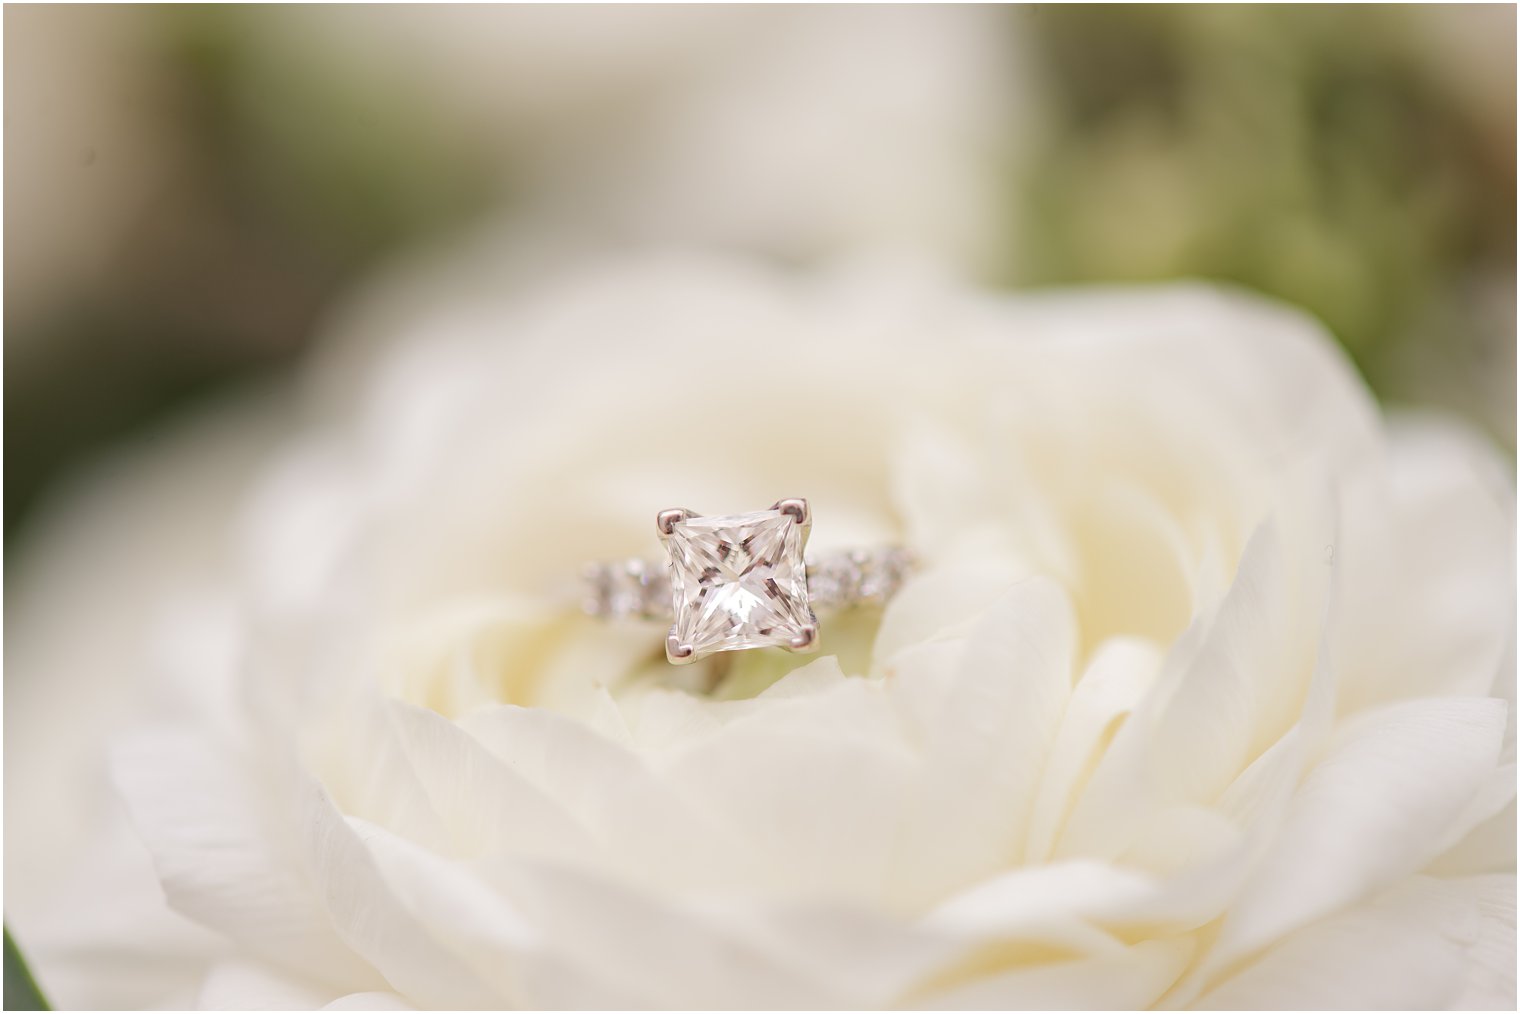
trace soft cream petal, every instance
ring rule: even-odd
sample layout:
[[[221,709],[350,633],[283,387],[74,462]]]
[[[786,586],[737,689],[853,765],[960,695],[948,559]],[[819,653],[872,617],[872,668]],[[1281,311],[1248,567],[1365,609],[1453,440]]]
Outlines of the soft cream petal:
[[[1291,930],[1426,866],[1449,836],[1449,829],[1483,790],[1496,765],[1506,717],[1502,701],[1453,698],[1405,701],[1370,712],[1340,732],[1329,754],[1310,773],[1296,797],[1273,848],[1227,916],[1209,961],[1212,968],[1251,952]]]
[[[893,680],[921,685],[911,689],[916,705],[911,736],[921,750],[920,781],[896,843],[897,879],[932,897],[986,877],[1019,858],[1025,842],[1039,781],[1071,692],[1074,675],[1074,623],[1068,601],[1055,585],[1039,579],[1021,583],[992,603],[965,638],[960,656],[949,671],[924,670],[898,674]]]
[[[313,1010],[323,1006],[332,997],[332,992],[281,972],[269,966],[242,959],[231,958],[220,961],[210,968],[196,999],[195,1008],[205,1010]]]
[[[1117,479],[1091,483],[1061,511],[1070,544],[1079,547],[1078,568],[1070,583],[1085,643],[1094,647],[1107,637],[1132,636],[1168,645],[1186,628],[1198,605],[1194,597],[1194,576],[1200,566],[1181,523],[1157,497],[1140,487]]]
[[[406,1011],[416,1009],[397,994],[390,992],[372,992],[347,994],[323,1005],[323,1010],[345,1011],[349,1010],[357,1011],[395,1010]]]
[[[921,646],[924,642],[949,636],[964,635],[974,621],[1000,596],[1026,576],[1005,562],[979,561],[934,567],[909,579],[885,609],[873,650],[874,672],[884,671],[900,651]]]
[[[1513,795],[1515,786],[1513,766],[1501,767],[1499,778],[1507,774],[1510,780],[1505,787],[1512,797],[1507,805],[1469,829],[1464,836],[1432,863],[1425,871],[1433,875],[1449,877],[1504,872],[1514,866],[1516,854],[1517,808]]]
[[[1066,817],[1119,726],[1151,687],[1162,660],[1155,646],[1139,639],[1121,638],[1103,643],[1077,682],[1043,772],[1032,815],[1025,853],[1026,863],[1048,860]]]
[[[914,1006],[929,1009],[1006,1010],[1090,1010],[1105,1009],[1132,1010],[1148,1008],[1162,996],[1186,964],[1194,949],[1194,942],[1187,937],[1145,941],[1103,956],[1033,963],[1017,969],[973,978],[962,984],[928,993],[916,1000]]]
[[[1283,664],[1303,651],[1282,641],[1291,599],[1280,526],[1267,525],[1254,536],[1227,597],[1215,613],[1201,616],[1173,647],[1152,690],[1118,732],[1073,811],[1056,850],[1057,855],[1117,856],[1128,844],[1148,812],[1160,806],[1189,802],[1213,803],[1251,758],[1247,754],[1266,687],[1281,676]],[[1307,685],[1313,664],[1304,670]]]
[[[384,707],[418,781],[445,830],[449,854],[463,858],[498,852],[591,861],[600,853],[599,843],[562,805],[493,754],[455,724],[431,711],[398,702],[388,702]],[[406,822],[394,825],[411,829]]]
[[[546,936],[547,957],[559,959],[558,975],[540,973],[527,1000],[529,1006],[555,1006],[568,996],[584,996],[583,988],[576,980],[588,972],[594,980],[604,980],[621,1007],[686,1009],[854,1007],[859,1005],[805,968],[799,967],[770,941],[749,939],[741,928],[720,916],[707,916],[623,886],[566,870],[540,867],[497,870],[495,876],[509,884],[510,897]]]
[[[662,773],[673,789],[729,828],[743,844],[744,853],[723,858],[750,872],[747,890],[769,890],[786,896],[871,899],[910,893],[916,884],[901,881],[906,872],[893,865],[893,845],[903,821],[904,800],[914,791],[920,772],[918,760],[902,736],[899,716],[885,684],[877,680],[841,679],[821,692],[802,697],[768,697],[750,702],[706,706],[712,712],[734,711],[737,716],[661,761]]]
[[[451,834],[425,787],[396,722],[394,709],[370,687],[354,686],[322,718],[309,718],[303,758],[342,812],[388,826],[404,826],[413,837],[441,849],[447,848]]]
[[[1512,697],[1514,691],[1515,537],[1512,465],[1504,465],[1487,441],[1455,424],[1411,416],[1395,423],[1384,463],[1387,471],[1361,477],[1351,494],[1362,499],[1358,525],[1345,533],[1345,544],[1336,556],[1347,570],[1349,609],[1343,647],[1346,671],[1340,706],[1347,713],[1401,697],[1445,694]]]
[[[140,1009],[183,1009],[192,1005],[207,968],[233,948],[223,937],[170,908],[148,852],[131,827],[126,810],[112,798],[102,807],[104,820],[79,863],[76,875],[52,895],[51,904],[36,909],[13,902],[7,881],[6,926],[27,961],[43,995],[56,1010]]]
[[[951,562],[989,565],[995,560],[1004,561],[1016,577],[1040,571],[1069,583],[1077,573],[1075,550],[1067,539],[1056,510],[1046,500],[1017,457],[1017,449],[979,447],[941,421],[920,415],[910,422],[903,437],[892,475],[893,499],[903,517],[905,543],[923,558],[942,564]]]
[[[1449,880],[1415,877],[1352,909],[1297,930],[1233,973],[1190,1006],[1202,1009],[1515,1009],[1515,880],[1512,874]]]
[[[269,782],[254,781],[255,771],[241,765],[237,756],[185,732],[156,729],[126,741],[117,752],[114,770],[137,830],[149,848],[169,905],[186,915],[227,935],[248,953],[319,982],[350,990],[382,986],[384,981],[335,934],[326,907],[316,891],[302,857],[289,801],[269,797],[282,769],[278,757],[264,757],[258,773]],[[292,787],[297,777],[287,771]]]
[[[608,855],[621,867],[644,880],[676,887],[704,885],[717,886],[743,880],[746,872],[760,868],[762,860],[735,828],[696,797],[686,794],[652,765],[664,751],[651,751],[647,756],[624,744],[616,743],[574,720],[544,710],[504,706],[468,715],[460,724],[505,764],[562,806],[609,847]]]
[[[1007,938],[1068,943],[1074,938],[1073,928],[1103,923],[1110,912],[1151,900],[1162,887],[1156,879],[1106,864],[1080,860],[1016,868],[950,897],[925,917],[928,925],[938,930],[965,937],[992,940]],[[1110,952],[1117,946],[1111,937],[1100,941],[1099,951]]]
[[[360,835],[342,816],[319,786],[307,783],[290,800],[304,838],[304,860],[311,872],[311,889],[339,936],[376,971],[390,987],[420,1006],[465,1009],[500,1007],[504,997],[471,970],[465,961],[436,938],[407,908],[404,899],[386,880],[380,865]]]
[[[470,865],[449,860],[372,824],[353,819],[349,822],[362,839],[386,885],[427,934],[468,966],[473,974],[513,1007],[524,1003],[519,972],[521,955],[538,947],[539,935],[505,899],[491,888]]]
[[[497,867],[492,876],[508,885],[515,900],[546,934],[544,945],[528,961],[524,974],[530,1002],[543,1007],[585,1006],[593,1000],[651,1008],[697,1009],[835,1007],[865,1009],[891,1006],[916,983],[968,952],[966,940],[908,924],[862,907],[810,901],[798,904],[754,903],[711,895],[686,901],[556,867]]]

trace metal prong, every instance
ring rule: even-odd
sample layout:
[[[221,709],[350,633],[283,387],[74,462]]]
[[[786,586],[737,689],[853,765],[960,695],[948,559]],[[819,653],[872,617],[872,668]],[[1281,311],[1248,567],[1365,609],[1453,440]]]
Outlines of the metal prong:
[[[771,508],[792,517],[799,524],[806,528],[811,526],[811,515],[808,500],[800,498],[778,500]]]
[[[671,535],[673,525],[684,521],[696,516],[694,512],[685,508],[673,508],[660,511],[657,517],[657,529],[662,539]]]
[[[671,632],[666,638],[666,651],[667,659],[671,664],[678,665],[688,664],[697,660],[693,648],[688,644],[682,644],[676,636],[673,626]]]
[[[787,648],[791,651],[801,653],[816,651],[818,647],[818,626],[814,623],[802,627],[797,635],[790,640]]]

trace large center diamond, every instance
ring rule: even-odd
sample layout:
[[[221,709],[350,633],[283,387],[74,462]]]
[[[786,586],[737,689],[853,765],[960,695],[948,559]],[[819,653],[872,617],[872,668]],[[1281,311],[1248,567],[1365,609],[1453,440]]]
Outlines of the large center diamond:
[[[745,514],[691,518],[672,524],[668,541],[674,613],[673,634],[681,644],[689,645],[697,655],[771,645],[787,646],[815,621],[809,605],[803,549],[805,531],[792,517],[775,509]]]

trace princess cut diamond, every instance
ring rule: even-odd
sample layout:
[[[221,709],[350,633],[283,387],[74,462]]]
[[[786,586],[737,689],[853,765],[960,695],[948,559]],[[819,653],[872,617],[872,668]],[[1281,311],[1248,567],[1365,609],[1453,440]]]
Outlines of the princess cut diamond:
[[[661,529],[668,550],[674,621],[667,645],[671,661],[686,662],[709,653],[776,645],[795,650],[808,650],[815,646],[817,622],[809,603],[804,551],[809,519],[804,501],[781,501],[773,509],[745,514],[705,517],[672,511],[661,515]]]

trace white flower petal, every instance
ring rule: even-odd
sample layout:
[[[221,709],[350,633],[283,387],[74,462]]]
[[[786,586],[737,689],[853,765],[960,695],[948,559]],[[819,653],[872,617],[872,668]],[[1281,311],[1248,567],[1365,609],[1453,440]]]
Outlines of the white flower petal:
[[[1517,810],[1515,799],[1515,769],[1511,764],[1498,769],[1491,785],[1491,790],[1502,790],[1512,797],[1507,804],[1469,829],[1466,834],[1427,868],[1429,874],[1448,877],[1503,872],[1513,866],[1516,854]],[[1501,786],[1499,780],[1508,777],[1508,783]]]
[[[335,934],[328,914],[305,872],[288,809],[278,816],[265,807],[266,786],[251,784],[250,771],[240,766],[239,759],[191,734],[157,729],[126,741],[117,751],[114,771],[137,829],[148,846],[171,907],[227,935],[240,946],[276,966],[302,973],[314,981],[352,989],[384,985],[378,975]],[[265,777],[277,770],[279,758],[267,756]]]
[[[1301,701],[1316,669],[1313,640],[1307,646],[1286,635],[1300,620],[1292,612],[1302,607],[1279,525],[1266,525],[1252,539],[1228,595],[1214,615],[1200,618],[1171,650],[1155,687],[1119,730],[1073,812],[1054,854],[1116,857],[1127,846],[1147,812],[1166,805],[1216,802],[1252,757],[1250,750],[1265,712],[1279,710],[1270,703],[1293,692],[1281,675],[1302,673]]]
[[[1137,485],[1118,480],[1096,482],[1062,512],[1069,544],[1080,547],[1076,571],[1070,585],[1086,644],[1117,636],[1135,636],[1168,645],[1185,629],[1195,611],[1194,578],[1200,564],[1181,523],[1159,498]]]
[[[785,896],[868,899],[912,893],[917,884],[901,881],[904,871],[893,865],[893,846],[901,827],[903,799],[913,792],[920,769],[900,733],[900,719],[885,685],[879,681],[843,678],[819,694],[716,706],[718,710],[735,710],[739,715],[662,763],[663,775],[676,791],[734,831],[745,851],[725,858],[750,871],[752,889],[764,886]]]
[[[1190,958],[1195,946],[1189,938],[1148,940],[1098,957],[1049,961],[1028,960],[1024,967],[975,978],[961,985],[929,993],[915,1006],[931,1009],[1008,1010],[1048,1010],[1143,1009],[1151,1006],[1163,995]]]
[[[423,1006],[459,1009],[493,1008],[501,1005],[502,997],[469,968],[463,959],[435,938],[407,908],[401,897],[386,881],[377,861],[357,832],[347,822],[317,785],[306,785],[292,798],[304,837],[305,861],[311,870],[314,891],[339,936],[396,990],[409,1000]]]
[[[987,565],[996,560],[1006,561],[1013,575],[1024,576],[1036,569],[1069,582],[1076,574],[1075,550],[1068,542],[1056,511],[1047,503],[1017,457],[1017,450],[976,448],[946,424],[920,416],[909,424],[892,471],[893,498],[904,520],[904,542],[927,560]]]
[[[1158,892],[1161,884],[1146,875],[1124,871],[1109,864],[1081,860],[1012,869],[949,898],[926,917],[927,924],[935,929],[972,938],[1000,939],[1011,938],[1068,944],[1080,935],[1073,931],[1081,926],[1101,924],[1112,911],[1148,900]],[[1086,937],[1097,941],[1099,953],[1110,953],[1121,948],[1112,937]]]
[[[1349,573],[1342,711],[1351,712],[1396,698],[1447,694],[1473,696],[1512,696],[1514,681],[1515,506],[1512,477],[1491,447],[1474,433],[1429,419],[1405,419],[1397,423],[1386,459],[1387,472],[1364,478],[1354,491],[1368,506],[1336,555]]]
[[[1359,718],[1339,733],[1329,754],[1314,768],[1295,797],[1285,824],[1271,851],[1229,913],[1209,958],[1213,968],[1257,949],[1289,931],[1426,866],[1449,835],[1451,827],[1483,789],[1495,768],[1506,721],[1506,705],[1493,699],[1422,699],[1389,705]]]
[[[226,959],[213,965],[202,982],[195,1009],[214,1010],[312,1010],[322,1007],[333,993],[283,973],[269,966],[241,959]]]
[[[588,996],[583,977],[605,980],[605,995],[642,1008],[869,1008],[890,1005],[898,994],[961,951],[958,942],[907,928],[856,907],[756,905],[715,900],[686,904],[567,870],[541,866],[495,870],[523,911],[547,934],[538,974],[528,971],[533,1004],[552,1008],[573,997],[583,1001]]]
[[[1025,861],[1036,862],[1048,859],[1067,816],[1115,731],[1152,685],[1161,663],[1161,656],[1154,646],[1138,639],[1120,638],[1103,643],[1076,684],[1044,771],[1031,818],[1029,837],[1025,852]]]
[[[607,845],[614,862],[644,879],[669,886],[730,883],[758,863],[749,844],[717,814],[682,792],[636,751],[607,739],[576,721],[543,710],[505,706],[469,715],[459,723],[506,764],[565,808]]]
[[[878,672],[886,671],[900,651],[920,648],[927,641],[964,634],[997,597],[1028,576],[1005,564],[978,562],[934,567],[909,579],[886,607],[873,649],[873,669]]]
[[[431,805],[445,827],[450,854],[466,857],[498,852],[588,861],[598,853],[597,843],[561,804],[491,753],[458,726],[435,713],[398,702],[390,702],[384,707]]]
[[[546,935],[548,945],[568,963],[563,973],[578,978],[584,969],[612,986],[625,1007],[698,1009],[742,1006],[760,1008],[801,1008],[850,1005],[844,996],[830,996],[822,983],[811,981],[789,966],[783,957],[736,935],[726,920],[706,919],[606,882],[595,882],[567,871],[538,867],[513,875],[498,871],[497,876],[509,881],[511,897]],[[531,1006],[553,1006],[564,986],[550,978],[537,983],[538,994],[530,997]]]
[[[1039,579],[1020,583],[991,604],[964,639],[964,646],[950,671],[925,670],[898,674],[894,680],[921,685],[909,690],[915,702],[913,738],[921,744],[921,780],[896,844],[900,880],[910,879],[932,896],[981,880],[1021,856],[1041,773],[1072,691],[1075,631],[1069,603],[1053,584]]]
[[[208,967],[231,948],[226,939],[170,908],[146,848],[131,828],[125,809],[114,799],[107,800],[108,824],[100,828],[81,860],[79,873],[44,911],[22,908],[25,918],[19,920],[8,890],[6,896],[6,922],[45,997],[55,1010],[97,1010],[122,1006],[132,1009],[183,1009],[193,1004],[200,981]]]
[[[1515,1004],[1515,880],[1512,874],[1445,881],[1420,877],[1405,881],[1364,904],[1291,933],[1191,1005],[1203,1009],[1513,1009]]]
[[[467,864],[454,862],[369,823],[350,818],[349,823],[362,838],[388,888],[429,936],[466,964],[475,976],[513,1006],[524,1006],[517,956],[536,948],[539,934]]]
[[[323,1006],[322,1010],[344,1011],[348,1010],[359,1011],[395,1010],[407,1011],[416,1009],[397,994],[390,992],[372,992],[367,992],[350,994],[340,997]]]

